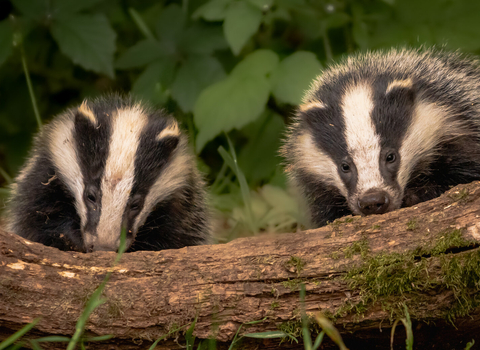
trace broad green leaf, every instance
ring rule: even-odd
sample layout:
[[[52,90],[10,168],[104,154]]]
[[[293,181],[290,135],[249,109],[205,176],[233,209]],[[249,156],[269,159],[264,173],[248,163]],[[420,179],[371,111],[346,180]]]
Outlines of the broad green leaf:
[[[13,30],[11,24],[6,20],[1,22],[0,23],[0,65],[2,65],[5,61],[11,54],[12,52],[13,34]]]
[[[157,21],[155,29],[157,34],[160,39],[175,42],[177,41],[179,36],[184,29],[186,19],[184,12],[179,5],[175,4],[171,4],[164,9],[161,13]]]
[[[144,71],[137,79],[133,85],[132,89],[132,93],[155,104],[164,104],[168,98],[168,92],[165,88],[171,80],[171,76],[175,70],[175,62],[165,58],[156,61],[148,65]]]
[[[115,40],[116,34],[111,27],[106,17],[102,14],[96,13],[97,14],[79,15],[72,16],[67,19],[59,18],[52,23],[51,32],[59,46],[61,51],[75,63],[80,65],[87,70],[92,70],[99,73],[103,73],[113,78],[114,74],[113,67],[113,54],[115,50]]]
[[[186,52],[196,54],[208,54],[212,53],[216,50],[221,50],[226,49],[229,47],[226,41],[221,28],[217,26],[213,27],[207,27],[199,25],[195,25],[185,30],[179,43],[179,46],[182,52]]]
[[[13,5],[26,17],[32,19],[36,19],[38,20],[46,16],[50,13],[49,10],[50,9],[48,1],[32,0],[12,0]]]
[[[225,73],[221,64],[216,58],[204,55],[191,55],[179,70],[171,88],[172,97],[176,100],[184,112],[191,112],[200,92],[207,86],[224,78],[225,77]]]
[[[252,35],[256,33],[260,25],[262,18],[262,11],[256,7],[247,2],[233,2],[228,8],[223,26],[225,37],[235,55],[238,55],[243,47],[245,45]]]
[[[55,17],[65,16],[87,9],[100,2],[105,0],[80,0],[82,1],[76,0],[52,0],[51,6],[52,12]],[[47,2],[49,1],[44,1]]]
[[[259,117],[265,108],[270,92],[271,87],[267,77],[270,72],[274,70],[278,63],[278,56],[271,50],[258,50],[248,56],[235,67],[228,78],[204,89],[197,100],[194,109],[194,121],[199,131],[196,142],[197,151],[201,150],[207,142],[223,131],[227,132],[235,128],[240,128]]]
[[[302,51],[298,51],[283,60],[280,64],[277,69],[272,75],[272,84],[273,94],[278,101],[295,105],[300,104],[303,96],[316,76],[320,74],[322,68],[320,63],[312,52]]]
[[[235,75],[242,76],[246,75],[257,76],[266,76],[275,70],[278,64],[279,60],[278,55],[274,51],[263,49],[255,51],[246,57],[232,70],[231,75]]]
[[[272,0],[247,0],[248,2],[262,10],[268,9],[272,6],[274,1]]]
[[[17,9],[19,9],[22,14],[29,18],[38,20],[44,18],[55,19],[67,16],[89,8],[98,3],[105,0],[50,0],[52,1],[44,0],[12,0],[13,3]]]
[[[121,69],[127,69],[144,66],[144,65],[159,59],[168,55],[174,54],[173,52],[169,47],[158,41],[149,39],[144,40],[140,41],[122,54],[115,63],[115,67]]]
[[[266,78],[260,76],[256,77],[251,76],[243,77],[233,76],[203,90],[198,99],[195,105],[194,112],[194,120],[199,131],[196,142],[197,153],[201,150],[207,142],[223,131],[227,132],[234,128],[240,128],[257,118],[263,111],[267,102],[270,91],[270,85]]]
[[[220,21],[225,18],[228,7],[232,0],[212,0],[201,6],[193,13],[192,17],[195,19],[202,18],[208,21]]]

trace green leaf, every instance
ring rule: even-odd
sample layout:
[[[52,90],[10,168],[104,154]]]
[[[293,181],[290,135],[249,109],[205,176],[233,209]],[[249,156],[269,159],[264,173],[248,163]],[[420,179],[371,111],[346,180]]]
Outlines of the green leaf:
[[[322,67],[320,63],[312,52],[302,51],[298,51],[283,60],[280,64],[277,69],[272,75],[272,79],[273,94],[278,101],[295,105],[300,104],[303,96],[305,92],[309,87],[312,82],[321,72]]]
[[[204,89],[197,100],[194,109],[194,121],[199,131],[196,142],[197,151],[201,150],[207,142],[223,131],[227,132],[234,128],[240,128],[259,117],[265,108],[270,92],[270,84],[266,76],[278,65],[278,56],[271,50],[258,50],[250,55],[237,65],[228,78]]]
[[[169,48],[169,47],[158,41],[149,39],[144,40],[140,41],[122,54],[115,63],[115,67],[121,69],[127,69],[144,66],[145,65],[168,55],[174,54]]]
[[[279,60],[278,55],[274,51],[263,49],[259,50],[256,50],[245,58],[232,70],[231,75],[235,75],[242,76],[246,75],[257,76],[266,76],[271,73],[277,68]]]
[[[256,33],[260,25],[262,18],[262,14],[261,10],[247,2],[233,2],[228,8],[223,26],[225,37],[235,55],[238,55],[243,47],[245,45],[252,35]]]
[[[13,0],[14,6],[24,15],[29,18],[39,20],[43,18],[55,19],[65,17],[89,8],[103,0],[53,0],[49,1],[45,0]]]
[[[285,332],[279,331],[270,331],[268,332],[248,333],[244,334],[243,337],[253,338],[266,339],[283,338],[287,337],[287,334]]]
[[[216,50],[221,50],[226,49],[229,47],[226,41],[221,28],[217,26],[213,27],[207,27],[199,25],[195,25],[185,30],[179,43],[179,47],[185,52],[197,54],[209,54]]]
[[[55,17],[60,16],[64,16],[68,15],[87,9],[100,2],[105,0],[80,0],[82,1],[76,0],[52,0],[51,6],[52,12]],[[37,0],[39,2],[43,2],[38,0]],[[44,1],[47,3],[49,1]]]
[[[115,39],[116,35],[104,14],[97,13],[90,15],[77,15],[66,18],[59,18],[52,23],[51,32],[58,44],[61,51],[75,63],[81,65],[84,69],[106,74],[113,78],[114,74],[113,67],[113,54],[115,50]]]
[[[49,6],[50,5],[48,1],[30,0],[12,0],[13,5],[26,17],[32,19],[40,19],[44,17],[48,14]]]
[[[225,73],[221,64],[216,58],[204,55],[191,55],[179,70],[171,88],[172,97],[176,100],[184,112],[189,112],[193,111],[194,105],[200,93],[204,88],[213,83],[223,79],[225,77]]]
[[[157,21],[155,29],[158,37],[164,40],[176,42],[179,36],[184,29],[185,24],[186,20],[184,12],[179,5],[175,4],[171,4],[164,9],[160,15]]]
[[[273,0],[247,0],[248,2],[257,7],[261,10],[265,10],[270,8],[273,4]]]
[[[0,23],[0,65],[4,63],[9,56],[11,55],[13,47],[12,48],[13,36],[13,30],[11,24],[6,20],[1,22]]]
[[[165,86],[169,86],[168,82],[171,81],[170,77],[175,70],[175,62],[167,59],[160,59],[148,65],[144,71],[137,79],[133,85],[132,89],[132,93],[137,96],[159,105],[165,104],[169,96],[167,91],[165,91]]]
[[[212,0],[201,6],[193,13],[192,17],[195,19],[202,18],[208,21],[220,21],[225,18],[228,7],[232,0]]]
[[[195,105],[194,112],[194,120],[199,130],[196,143],[197,151],[201,150],[207,142],[223,131],[227,132],[234,128],[239,128],[256,119],[263,111],[267,102],[270,91],[270,85],[265,77],[260,77],[231,77],[231,78],[220,82],[209,87],[202,91]]]

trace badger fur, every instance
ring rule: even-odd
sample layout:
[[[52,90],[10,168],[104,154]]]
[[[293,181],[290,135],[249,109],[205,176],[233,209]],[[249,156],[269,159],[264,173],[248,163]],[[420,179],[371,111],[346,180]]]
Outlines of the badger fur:
[[[131,99],[114,95],[92,101],[84,101],[79,107],[71,109],[56,117],[38,133],[30,157],[14,184],[8,212],[8,226],[10,230],[25,238],[64,250],[73,250],[86,252],[103,250],[116,251],[119,246],[122,227],[126,228],[128,250],[157,250],[204,244],[209,238],[209,212],[207,208],[203,179],[197,171],[194,157],[188,148],[186,136],[181,133],[176,120],[161,111],[156,111]]]
[[[283,151],[286,162],[286,171],[294,184],[306,200],[313,224],[318,227],[348,214],[363,215],[380,214],[434,198],[453,186],[480,179],[480,70],[478,61],[460,54],[433,49],[410,50],[402,49],[374,53],[358,54],[324,71],[314,82],[298,108],[296,117],[288,132]]]

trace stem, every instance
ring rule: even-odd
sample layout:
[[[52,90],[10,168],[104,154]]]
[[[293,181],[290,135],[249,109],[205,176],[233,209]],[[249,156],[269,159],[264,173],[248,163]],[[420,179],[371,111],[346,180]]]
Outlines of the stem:
[[[38,127],[40,128],[42,127],[42,123],[37,104],[29,74],[28,68],[24,51],[22,44],[21,49],[21,56],[22,64],[30,96]]]
[[[322,34],[325,52],[326,53],[327,61],[331,61],[333,60],[333,56],[331,46],[325,24],[322,23],[321,25],[322,29]]]
[[[128,11],[132,18],[135,23],[144,36],[149,39],[154,39],[154,36],[140,15],[134,8],[130,7]]]

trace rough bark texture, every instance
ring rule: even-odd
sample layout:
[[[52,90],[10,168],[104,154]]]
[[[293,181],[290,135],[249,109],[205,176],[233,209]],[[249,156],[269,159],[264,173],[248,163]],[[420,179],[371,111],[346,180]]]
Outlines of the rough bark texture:
[[[456,187],[439,198],[419,205],[378,216],[345,218],[318,229],[295,233],[238,239],[227,244],[194,247],[158,252],[140,252],[125,254],[117,265],[105,291],[108,301],[93,313],[87,327],[88,335],[114,334],[114,338],[108,342],[90,344],[90,348],[143,348],[175,327],[189,324],[198,316],[194,335],[201,339],[215,337],[220,347],[227,347],[241,323],[265,319],[262,323],[242,327],[242,331],[249,333],[282,329],[298,332],[300,308],[299,290],[302,283],[306,286],[305,308],[308,314],[321,311],[332,318],[350,349],[389,348],[392,318],[402,315],[403,303],[407,306],[413,321],[416,348],[461,349],[473,338],[480,343],[480,309],[475,301],[479,302],[480,183]],[[4,339],[38,316],[43,318],[29,336],[62,335],[72,336],[76,321],[89,297],[111,268],[115,254],[107,252],[89,253],[63,252],[24,239],[0,230],[0,339]],[[279,339],[261,341],[247,340],[241,344],[247,348],[278,348]],[[398,326],[395,338],[398,348],[405,348],[403,327]],[[159,343],[159,348],[174,348],[179,347],[173,338]],[[281,346],[287,348],[303,348],[302,344],[284,342]],[[382,271],[383,275],[368,286],[366,280]],[[454,317],[457,329],[445,320],[447,313]],[[345,277],[353,268],[358,268],[355,279]],[[65,348],[64,344],[50,344],[51,348]],[[374,285],[384,285],[382,289],[375,291]],[[177,342],[185,343],[181,332]],[[325,347],[333,346],[326,341]],[[364,299],[366,306],[359,304]]]

